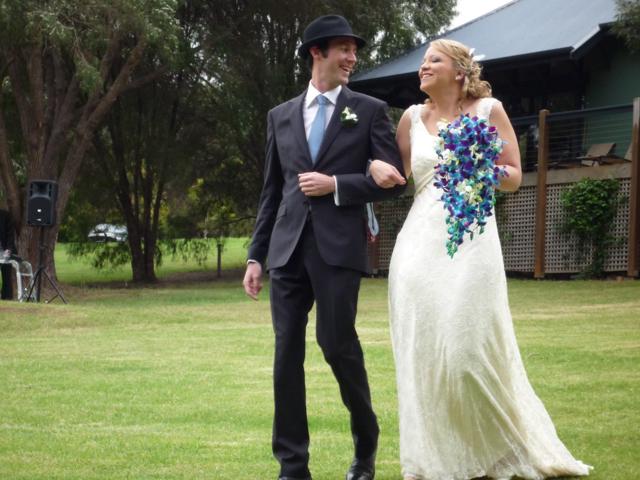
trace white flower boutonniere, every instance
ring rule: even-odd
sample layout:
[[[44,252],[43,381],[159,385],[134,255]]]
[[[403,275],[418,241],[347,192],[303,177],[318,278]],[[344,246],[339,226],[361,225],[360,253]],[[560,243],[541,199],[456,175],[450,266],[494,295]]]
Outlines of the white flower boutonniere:
[[[346,126],[353,126],[357,124],[359,120],[357,114],[350,109],[349,107],[345,107],[341,113],[340,119],[342,124]]]

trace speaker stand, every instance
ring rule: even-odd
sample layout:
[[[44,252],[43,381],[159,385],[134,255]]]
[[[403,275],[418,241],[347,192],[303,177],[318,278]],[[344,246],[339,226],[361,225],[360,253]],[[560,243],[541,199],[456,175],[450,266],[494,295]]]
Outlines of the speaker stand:
[[[33,292],[35,287],[35,301],[40,303],[41,283],[43,275],[57,294],[52,297],[44,303],[49,303],[59,296],[64,303],[68,304],[62,292],[58,287],[55,282],[48,274],[43,263],[43,254],[46,246],[44,244],[44,227],[40,226],[39,247],[39,254],[38,267],[32,278],[31,284],[26,296],[26,301],[29,302],[33,297]]]

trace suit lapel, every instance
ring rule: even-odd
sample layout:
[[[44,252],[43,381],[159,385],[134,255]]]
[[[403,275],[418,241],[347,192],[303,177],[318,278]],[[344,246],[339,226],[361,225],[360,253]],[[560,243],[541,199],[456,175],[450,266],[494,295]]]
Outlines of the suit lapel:
[[[347,87],[343,87],[338,97],[333,114],[325,132],[323,139],[316,161],[316,165],[322,161],[322,158],[331,145],[342,128],[342,124],[340,120],[341,113],[346,106],[349,106],[354,111],[353,98],[350,91]]]

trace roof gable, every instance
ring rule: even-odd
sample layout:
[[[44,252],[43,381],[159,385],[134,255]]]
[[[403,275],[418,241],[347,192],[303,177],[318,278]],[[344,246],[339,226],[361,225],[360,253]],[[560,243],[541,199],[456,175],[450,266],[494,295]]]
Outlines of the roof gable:
[[[615,0],[516,0],[472,21],[444,33],[439,37],[457,40],[475,49],[474,54],[481,63],[502,61],[519,57],[548,54],[554,52],[565,52],[569,55],[573,54],[601,31],[602,27],[615,21],[616,11]],[[428,41],[401,56],[382,65],[356,75],[352,79],[352,83],[415,73],[420,66]]]

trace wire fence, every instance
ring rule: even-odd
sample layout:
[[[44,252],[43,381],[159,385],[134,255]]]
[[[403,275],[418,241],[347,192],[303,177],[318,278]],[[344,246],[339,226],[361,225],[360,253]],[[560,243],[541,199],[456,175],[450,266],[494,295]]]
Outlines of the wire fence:
[[[549,168],[567,168],[600,164],[622,163],[631,159],[630,151],[632,127],[632,104],[554,113],[547,115],[547,127],[549,131],[549,151],[548,164]],[[520,149],[523,171],[535,171],[537,167],[538,146],[539,133],[538,116],[513,118],[512,123],[517,136]]]

